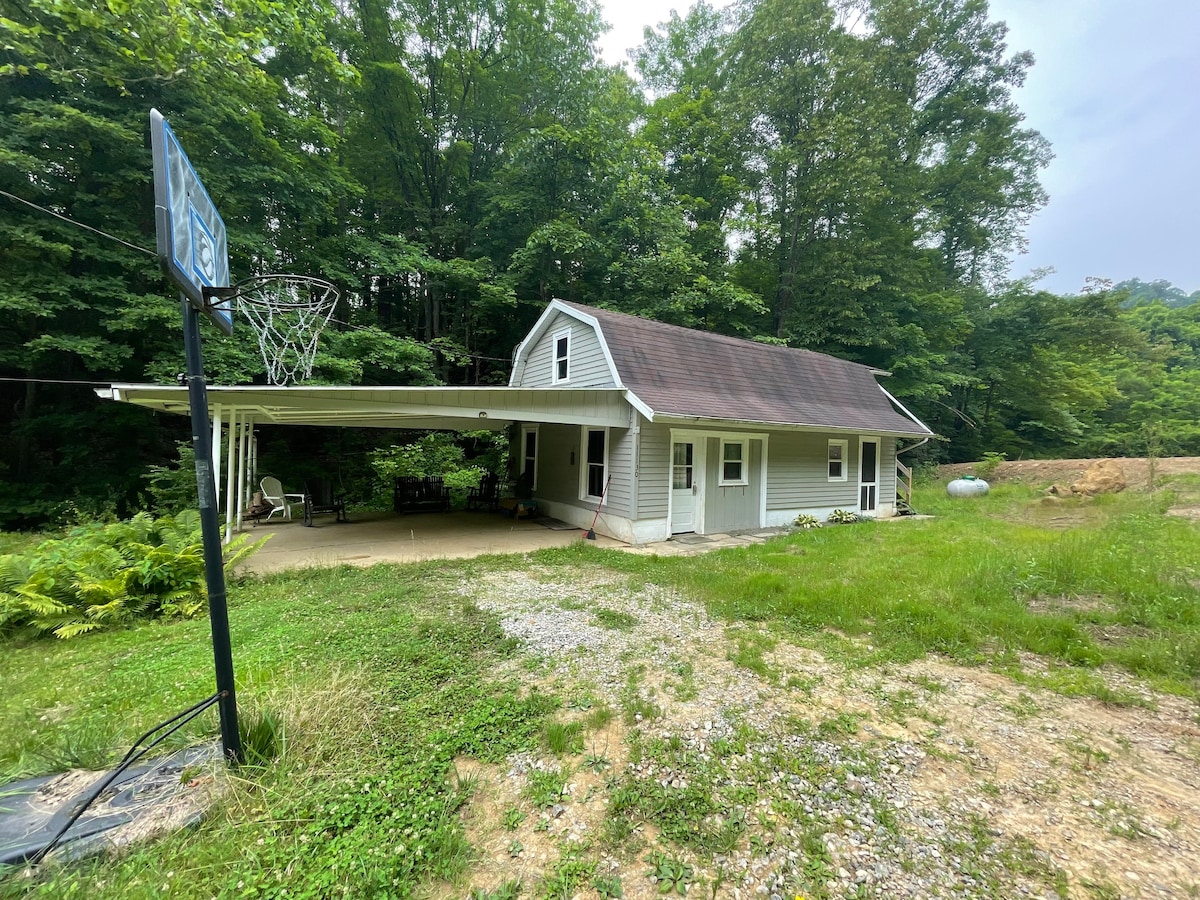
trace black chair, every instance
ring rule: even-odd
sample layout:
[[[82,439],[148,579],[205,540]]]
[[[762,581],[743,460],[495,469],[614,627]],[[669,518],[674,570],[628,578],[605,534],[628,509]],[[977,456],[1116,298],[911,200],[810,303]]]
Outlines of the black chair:
[[[498,509],[500,497],[500,483],[499,478],[495,473],[487,472],[482,477],[478,486],[469,489],[467,500],[467,510],[477,510],[486,505],[489,510],[494,511]]]
[[[314,515],[335,514],[337,523],[348,522],[344,497],[334,492],[333,483],[325,479],[311,479],[305,483],[304,502],[304,513],[303,524],[312,528]]]

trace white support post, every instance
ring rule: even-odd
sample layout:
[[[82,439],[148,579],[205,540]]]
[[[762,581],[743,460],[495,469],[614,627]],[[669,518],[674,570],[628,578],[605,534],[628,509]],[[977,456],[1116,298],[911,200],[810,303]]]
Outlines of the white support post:
[[[211,458],[214,477],[214,495],[219,510],[222,487],[220,463],[221,459],[221,434],[222,408],[219,404],[214,406],[212,416],[212,435]]]
[[[237,529],[240,533],[242,529],[243,511],[246,505],[246,470],[248,438],[246,424],[243,419],[239,432],[238,484],[237,511]]]
[[[248,415],[246,424],[248,429],[248,451],[246,475],[247,485],[247,496],[252,498],[255,490],[255,479],[257,475],[257,443],[254,422]]]
[[[234,495],[236,443],[236,428],[237,412],[236,407],[230,410],[227,440],[226,480],[226,520],[225,543],[231,542],[234,530],[234,506],[233,499]]]

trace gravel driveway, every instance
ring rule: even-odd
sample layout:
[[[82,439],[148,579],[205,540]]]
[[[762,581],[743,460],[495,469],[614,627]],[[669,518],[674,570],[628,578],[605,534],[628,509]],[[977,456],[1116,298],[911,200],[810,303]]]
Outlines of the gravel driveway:
[[[475,897],[503,898],[506,884],[519,879],[525,896],[612,897],[614,875],[626,900],[657,897],[668,891],[738,900],[828,897],[1200,897],[1200,733],[1196,705],[1111,676],[1112,685],[1141,704],[1109,706],[1093,700],[1066,698],[985,669],[959,667],[934,658],[884,669],[850,669],[812,649],[753,629],[713,621],[689,599],[609,573],[586,571],[568,579],[562,569],[497,572],[459,585],[459,594],[501,617],[505,631],[522,642],[524,653],[511,670],[533,690],[548,690],[567,700],[560,721],[587,723],[577,746],[561,754],[517,755],[498,768],[462,760],[459,777],[477,777],[477,788],[464,816],[469,838],[481,852],[468,880]],[[556,802],[534,801],[535,789],[558,778],[564,786]],[[1036,672],[1041,662],[1023,659],[1024,671]]]

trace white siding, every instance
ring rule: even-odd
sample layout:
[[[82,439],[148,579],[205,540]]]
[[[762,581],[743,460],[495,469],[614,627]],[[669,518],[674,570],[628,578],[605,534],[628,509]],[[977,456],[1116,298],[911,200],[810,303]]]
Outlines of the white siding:
[[[767,510],[820,510],[832,508],[858,509],[858,466],[859,442],[856,436],[825,434],[776,432],[771,434],[769,445],[767,491]],[[829,438],[847,439],[847,481],[829,481],[827,473],[827,452]],[[885,474],[883,454],[881,447],[881,499],[889,495],[882,493]]]
[[[581,499],[582,429],[576,426],[542,424],[539,430],[538,487],[534,498],[584,509],[595,509],[596,501]],[[606,476],[612,476],[603,508],[615,515],[631,517],[633,436],[629,428],[608,428],[608,469]]]
[[[565,330],[570,332],[569,356],[569,376],[567,381],[557,383],[562,387],[614,387],[615,382],[600,342],[593,328],[579,320],[559,312],[550,321],[546,329],[528,353],[519,380],[514,386],[527,387],[554,386],[554,338]]]
[[[671,452],[671,435],[669,426],[646,423],[642,427],[639,465],[638,506],[637,519],[662,519],[668,515],[669,491],[668,487]]]
[[[722,463],[720,438],[710,437],[706,439],[705,481],[704,485],[705,519],[704,531],[709,534],[748,529],[761,526],[760,517],[762,439],[751,439],[748,443],[748,457],[743,460],[747,484],[724,486],[719,483]]]

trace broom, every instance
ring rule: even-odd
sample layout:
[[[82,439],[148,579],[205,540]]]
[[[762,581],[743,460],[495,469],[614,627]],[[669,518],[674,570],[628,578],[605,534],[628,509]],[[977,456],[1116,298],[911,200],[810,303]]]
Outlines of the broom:
[[[587,540],[596,540],[596,536],[594,527],[598,519],[605,495],[608,487],[611,481],[611,475],[609,475],[602,492],[593,521],[592,525],[587,532],[585,536]]]

